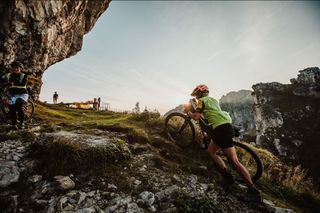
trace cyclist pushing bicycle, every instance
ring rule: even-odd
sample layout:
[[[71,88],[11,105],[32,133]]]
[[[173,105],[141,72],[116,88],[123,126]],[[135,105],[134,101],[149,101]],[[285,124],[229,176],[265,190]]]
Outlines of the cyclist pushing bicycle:
[[[242,165],[238,159],[236,151],[234,147],[233,141],[234,131],[232,125],[232,120],[230,116],[227,112],[221,110],[218,101],[213,98],[208,96],[209,90],[207,86],[203,84],[196,87],[190,95],[196,97],[198,102],[195,112],[187,112],[188,116],[195,120],[199,120],[202,114],[209,123],[211,127],[210,135],[214,142],[211,141],[208,146],[207,150],[217,167],[223,178],[223,182],[229,184],[235,183],[234,182],[233,176],[229,173],[225,163],[216,153],[221,149],[225,155],[229,160],[243,179],[246,184],[248,188],[246,195],[244,198],[247,201],[260,201],[261,199],[260,193],[255,186],[253,182],[247,169]]]

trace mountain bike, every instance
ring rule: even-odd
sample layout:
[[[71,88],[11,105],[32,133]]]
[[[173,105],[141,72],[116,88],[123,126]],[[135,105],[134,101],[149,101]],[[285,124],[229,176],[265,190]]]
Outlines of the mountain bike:
[[[6,89],[1,88],[3,89],[0,89],[0,119],[2,119],[2,121],[6,122],[10,119],[9,110],[9,96],[6,90]],[[31,120],[33,118],[34,114],[34,105],[33,101],[29,98],[27,103],[23,105],[23,109],[25,117],[25,122],[27,122]],[[30,91],[29,89],[28,91]]]
[[[166,116],[165,123],[165,131],[169,139],[177,145],[182,148],[186,148],[190,146],[195,143],[196,139],[196,132],[203,132],[209,139],[210,142],[213,139],[210,136],[212,131],[212,127],[208,123],[202,115],[198,122],[192,119],[186,114],[182,112],[173,112]],[[258,156],[247,144],[240,142],[239,138],[240,134],[239,128],[234,128],[235,131],[234,144],[238,157],[239,161],[247,168],[251,176],[253,182],[255,182],[262,176],[263,168],[262,163]],[[223,160],[232,170],[231,172],[235,178],[239,182],[243,182],[243,180],[235,170],[233,166],[223,154],[221,150],[217,153]],[[196,100],[190,99],[191,110],[194,111],[196,107]]]

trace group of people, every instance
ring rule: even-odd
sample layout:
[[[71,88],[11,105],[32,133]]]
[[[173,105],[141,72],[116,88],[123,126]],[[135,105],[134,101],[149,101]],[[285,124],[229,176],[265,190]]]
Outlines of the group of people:
[[[93,109],[96,110],[101,110],[101,99],[100,97],[98,98],[94,98],[93,105]],[[57,92],[55,90],[55,93],[53,95],[53,104],[57,104],[58,102],[58,100],[59,96]]]
[[[195,120],[199,120],[201,115],[204,116],[212,127],[212,140],[208,146],[207,150],[213,161],[217,166],[222,176],[225,183],[229,184],[234,182],[233,176],[229,173],[224,161],[216,153],[221,149],[234,166],[236,170],[243,178],[248,187],[247,198],[253,197],[255,199],[261,199],[259,192],[253,183],[248,171],[238,160],[236,151],[233,144],[233,136],[234,136],[231,117],[227,112],[222,111],[217,100],[208,96],[209,90],[206,85],[201,84],[196,87],[190,95],[197,98],[197,107],[195,112],[187,112],[188,116]],[[28,76],[22,72],[24,67],[22,63],[18,61],[14,61],[11,65],[12,72],[1,76],[1,80],[7,82],[9,85],[9,106],[11,122],[14,129],[24,129],[24,117],[23,106],[28,100],[28,93],[27,88]],[[58,99],[58,95],[56,91],[53,96],[53,101],[56,105]],[[94,100],[98,109],[100,108],[101,100],[100,98]],[[17,114],[18,116],[18,122],[17,122]]]
[[[99,96],[97,100],[97,98],[94,98],[93,105],[93,109],[96,110],[101,110],[101,99]]]

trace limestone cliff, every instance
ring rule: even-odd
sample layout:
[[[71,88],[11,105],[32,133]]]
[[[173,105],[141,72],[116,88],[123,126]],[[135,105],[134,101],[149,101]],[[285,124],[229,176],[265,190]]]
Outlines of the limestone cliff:
[[[291,79],[291,84],[281,84],[276,82],[270,83],[261,83],[253,85],[254,107],[254,112],[257,130],[257,143],[279,155],[296,163],[302,164],[305,168],[309,168],[315,176],[320,177],[320,167],[318,162],[318,158],[320,147],[320,70],[316,67],[301,70],[296,79]]]
[[[35,92],[39,95],[41,87],[41,78],[44,71],[53,64],[74,55],[81,50],[83,37],[86,33],[90,31],[99,17],[107,8],[111,0],[101,0],[97,1],[87,0],[76,1],[72,0],[11,0],[9,1],[0,1],[0,70],[6,69],[13,60],[20,60],[26,67],[26,72],[32,72],[37,74],[31,79]]]
[[[229,112],[233,120],[234,125],[235,124],[243,127],[245,131],[251,131],[255,130],[255,123],[253,115],[253,98],[251,94],[253,92],[249,90],[239,90],[241,91],[234,92],[230,92],[222,97],[219,101],[220,103],[221,108],[225,111]]]

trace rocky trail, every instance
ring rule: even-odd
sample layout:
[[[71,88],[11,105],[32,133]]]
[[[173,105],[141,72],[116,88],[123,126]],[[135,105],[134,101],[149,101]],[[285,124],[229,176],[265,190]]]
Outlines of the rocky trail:
[[[133,137],[125,133],[125,129],[111,127],[107,128],[93,128],[85,132],[76,128],[71,131],[62,130],[58,125],[43,129],[39,126],[26,130],[21,130],[17,132],[9,132],[7,138],[17,138],[6,140],[4,136],[0,143],[0,185],[1,189],[0,200],[1,212],[81,212],[85,213],[98,212],[292,212],[292,210],[275,207],[272,201],[265,200],[260,203],[248,203],[240,201],[246,187],[239,184],[223,187],[219,182],[220,178],[205,152],[201,150],[182,150],[161,136],[161,128],[148,133],[149,138]],[[110,158],[103,166],[96,169],[94,165],[89,164],[93,169],[88,169],[88,165],[80,165],[80,170],[74,170],[74,166],[66,166],[58,173],[54,162],[61,162],[45,151],[48,141],[59,142],[67,140],[72,143],[79,143],[88,150],[104,147],[113,147],[116,140],[124,142],[121,152],[126,153],[131,157],[121,158]],[[45,153],[45,156],[36,154],[38,149]],[[67,164],[73,164],[70,160]]]

